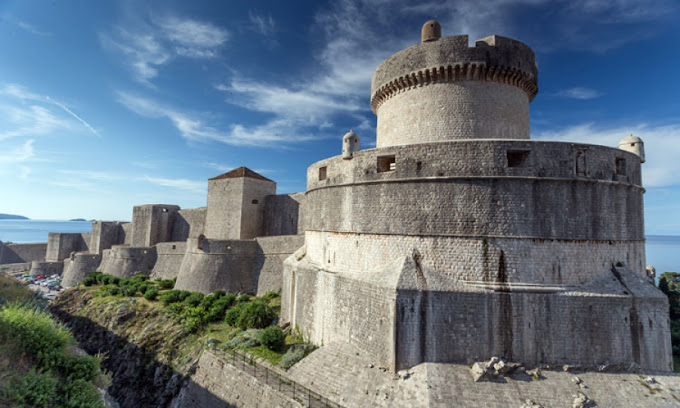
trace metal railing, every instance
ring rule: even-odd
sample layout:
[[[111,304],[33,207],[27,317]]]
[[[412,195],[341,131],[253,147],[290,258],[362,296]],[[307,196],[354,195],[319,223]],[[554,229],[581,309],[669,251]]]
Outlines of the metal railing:
[[[227,362],[229,362],[236,368],[254,377],[258,380],[270,386],[279,392],[299,402],[304,406],[312,408],[343,408],[342,406],[318,394],[288,378],[282,376],[275,371],[261,364],[254,358],[234,349],[224,351],[227,356]]]

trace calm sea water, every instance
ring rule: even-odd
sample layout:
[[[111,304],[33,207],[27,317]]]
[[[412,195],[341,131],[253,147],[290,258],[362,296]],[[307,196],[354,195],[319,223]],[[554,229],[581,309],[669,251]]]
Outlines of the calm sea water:
[[[9,241],[18,243],[37,242],[47,242],[48,232],[91,232],[91,222],[73,221],[27,220],[0,220],[0,241],[5,242]],[[657,271],[657,275],[667,271],[680,272],[680,236],[667,236],[649,235],[647,239],[646,247],[647,265],[653,265]]]

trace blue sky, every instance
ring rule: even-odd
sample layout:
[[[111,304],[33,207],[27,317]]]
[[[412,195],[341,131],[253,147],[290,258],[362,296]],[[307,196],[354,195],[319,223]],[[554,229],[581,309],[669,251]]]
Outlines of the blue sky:
[[[278,182],[278,193],[304,191],[306,168],[314,162],[340,153],[340,139],[351,127],[360,135],[364,149],[375,145],[375,117],[369,108],[370,78],[376,66],[390,54],[418,42],[422,23],[433,17],[441,22],[444,35],[470,34],[470,41],[495,33],[522,40],[534,49],[539,66],[539,94],[530,106],[532,139],[577,141],[615,146],[630,132],[644,139],[648,160],[643,169],[647,234],[680,234],[680,86],[676,68],[680,65],[680,5],[677,1],[583,0],[509,0],[416,2],[404,0],[282,2],[278,1],[62,1],[0,0],[0,212],[20,214],[37,219],[88,218],[130,220],[133,204],[172,203],[187,208],[205,206],[207,179],[243,164]]]

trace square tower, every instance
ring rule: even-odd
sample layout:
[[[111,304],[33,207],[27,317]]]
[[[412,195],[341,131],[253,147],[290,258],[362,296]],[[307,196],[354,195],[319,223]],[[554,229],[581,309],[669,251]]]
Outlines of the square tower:
[[[133,209],[132,232],[131,246],[138,247],[152,246],[159,242],[166,242],[170,241],[172,225],[176,212],[181,208],[175,205],[153,204],[136,206]]]
[[[250,239],[263,235],[263,220],[265,197],[276,194],[276,183],[269,179],[245,167],[244,166],[210,179],[208,183],[208,193],[205,236],[212,239]]]

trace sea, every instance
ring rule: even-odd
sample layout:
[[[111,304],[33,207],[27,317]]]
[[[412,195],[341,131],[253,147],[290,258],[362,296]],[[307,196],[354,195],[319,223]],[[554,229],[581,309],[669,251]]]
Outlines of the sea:
[[[47,242],[48,232],[76,233],[91,232],[91,222],[87,221],[30,220],[0,220],[0,241],[20,243]],[[646,239],[646,264],[654,266],[657,272],[657,276],[664,272],[680,272],[680,236],[648,235]]]

